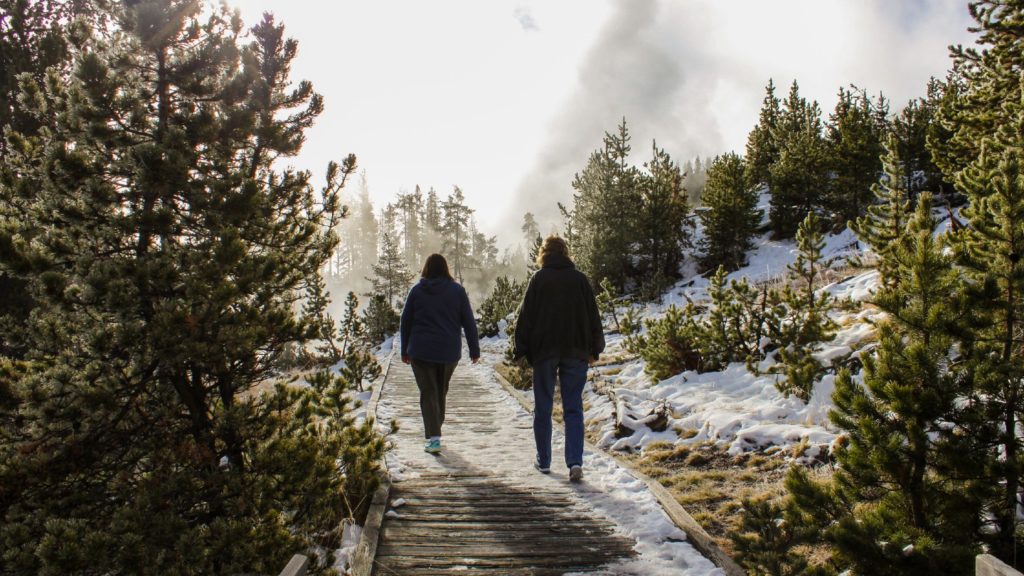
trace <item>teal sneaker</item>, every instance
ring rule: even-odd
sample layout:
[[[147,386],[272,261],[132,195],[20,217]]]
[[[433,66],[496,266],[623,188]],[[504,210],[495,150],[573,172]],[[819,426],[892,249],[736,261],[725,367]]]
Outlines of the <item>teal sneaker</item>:
[[[440,440],[435,439],[427,441],[424,447],[424,451],[431,454],[439,454],[441,451],[441,444]]]

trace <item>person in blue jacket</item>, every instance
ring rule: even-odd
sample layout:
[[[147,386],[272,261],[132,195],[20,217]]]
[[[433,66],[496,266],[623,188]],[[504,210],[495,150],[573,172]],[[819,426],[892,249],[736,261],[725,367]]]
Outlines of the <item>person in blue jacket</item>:
[[[445,418],[446,397],[452,375],[461,357],[461,336],[464,331],[472,362],[477,363],[480,357],[479,337],[473,313],[466,290],[451,277],[446,259],[441,254],[432,254],[427,258],[422,271],[420,282],[412,288],[406,300],[400,324],[402,362],[411,365],[420,393],[420,406],[427,440],[424,451],[435,454],[441,452],[441,428]]]

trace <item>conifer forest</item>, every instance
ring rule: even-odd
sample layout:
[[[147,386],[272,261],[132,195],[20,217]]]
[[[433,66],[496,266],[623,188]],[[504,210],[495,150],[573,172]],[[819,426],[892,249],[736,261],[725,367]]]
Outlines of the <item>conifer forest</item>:
[[[659,482],[742,570],[751,575],[971,575],[981,553],[1024,571],[1024,26],[1024,0],[976,0],[957,4],[969,15],[972,44],[950,46],[946,70],[919,86],[916,98],[896,102],[875,86],[835,85],[835,106],[824,109],[799,81],[764,77],[742,147],[703,157],[677,153],[667,134],[645,139],[661,119],[614,116],[543,205],[510,200],[500,231],[491,227],[485,191],[427,180],[382,193],[356,147],[317,167],[296,162],[329,107],[345,108],[344,95],[329,100],[294,69],[304,41],[270,11],[250,23],[232,3],[197,0],[0,0],[0,574],[278,574],[296,553],[310,557],[308,574],[349,574],[353,550],[395,447],[398,426],[366,412],[389,369],[403,305],[429,254],[442,253],[473,305],[487,369],[529,394],[532,368],[510,352],[518,311],[546,236],[560,235],[596,292],[608,347],[591,369],[585,395],[587,440]],[[534,23],[517,11],[524,31]]]

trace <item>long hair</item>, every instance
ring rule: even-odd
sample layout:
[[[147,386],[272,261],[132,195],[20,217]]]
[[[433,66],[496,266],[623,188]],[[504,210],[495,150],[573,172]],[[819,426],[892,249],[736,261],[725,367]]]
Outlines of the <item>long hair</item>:
[[[421,273],[421,278],[445,278],[449,280],[454,280],[450,273],[447,261],[441,254],[433,253],[426,260]]]
[[[569,249],[565,240],[555,235],[551,235],[545,239],[538,253],[536,264],[542,267],[551,261],[552,258],[561,257],[569,260]]]

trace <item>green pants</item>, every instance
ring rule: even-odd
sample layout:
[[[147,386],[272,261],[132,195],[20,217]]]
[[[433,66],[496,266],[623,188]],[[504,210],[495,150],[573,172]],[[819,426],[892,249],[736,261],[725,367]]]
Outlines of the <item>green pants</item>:
[[[458,363],[439,363],[412,359],[411,365],[420,393],[420,405],[422,417],[424,422],[425,438],[441,437],[441,427],[444,422],[445,417],[446,397],[452,375]]]

